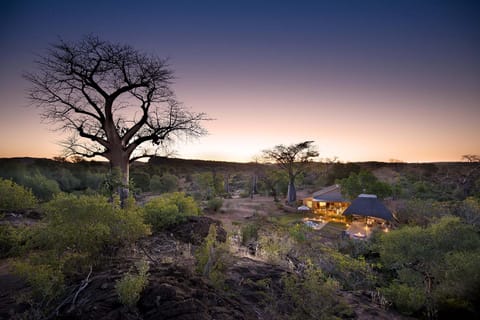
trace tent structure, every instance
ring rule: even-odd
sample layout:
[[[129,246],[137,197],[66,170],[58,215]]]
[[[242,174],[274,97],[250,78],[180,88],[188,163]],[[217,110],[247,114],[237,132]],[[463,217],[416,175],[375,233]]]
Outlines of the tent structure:
[[[390,221],[393,219],[392,213],[387,209],[383,203],[379,201],[376,195],[366,194],[360,194],[343,213],[345,215],[357,215],[361,216],[378,218]]]

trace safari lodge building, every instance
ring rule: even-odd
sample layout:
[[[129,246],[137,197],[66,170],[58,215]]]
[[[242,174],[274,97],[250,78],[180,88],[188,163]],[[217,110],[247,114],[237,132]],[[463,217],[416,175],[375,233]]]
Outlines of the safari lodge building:
[[[311,212],[329,220],[341,221],[345,221],[346,217],[342,213],[349,207],[350,203],[343,197],[341,193],[341,189],[340,185],[333,185],[322,189],[312,194],[312,197],[308,197],[303,199],[303,205],[307,206],[311,211]]]

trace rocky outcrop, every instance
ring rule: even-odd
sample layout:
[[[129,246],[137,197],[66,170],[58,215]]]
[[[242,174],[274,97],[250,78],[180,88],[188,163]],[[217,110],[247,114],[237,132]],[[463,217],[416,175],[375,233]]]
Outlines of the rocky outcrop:
[[[205,217],[192,216],[188,217],[186,222],[170,227],[167,231],[172,233],[175,238],[185,243],[190,243],[194,245],[200,245],[205,237],[208,235],[209,229],[211,224],[215,224],[217,227],[217,241],[221,242],[225,242],[227,234],[225,230],[224,230],[220,221]]]

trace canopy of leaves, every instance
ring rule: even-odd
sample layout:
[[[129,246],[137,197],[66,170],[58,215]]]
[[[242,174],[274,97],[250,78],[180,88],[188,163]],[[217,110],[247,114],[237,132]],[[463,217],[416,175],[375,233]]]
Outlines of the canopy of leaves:
[[[31,208],[35,207],[37,205],[37,201],[31,190],[25,188],[21,186],[10,180],[0,179],[0,210],[15,210]]]
[[[452,303],[470,311],[474,309],[480,286],[480,237],[473,226],[462,223],[458,217],[445,216],[433,224],[425,228],[417,226],[407,226],[382,235],[380,239],[379,248],[381,260],[386,268],[394,271],[396,275],[395,279],[385,291],[397,306],[409,313],[419,312],[421,307],[430,310],[440,310]],[[426,302],[426,305],[419,305],[414,301],[406,300],[406,296],[401,296],[399,291],[409,295],[413,292]]]
[[[392,190],[389,184],[379,181],[370,171],[361,170],[358,174],[353,172],[346,178],[337,181],[342,187],[342,193],[350,199],[354,199],[360,194],[364,193],[377,195],[377,197],[382,198],[392,195]]]

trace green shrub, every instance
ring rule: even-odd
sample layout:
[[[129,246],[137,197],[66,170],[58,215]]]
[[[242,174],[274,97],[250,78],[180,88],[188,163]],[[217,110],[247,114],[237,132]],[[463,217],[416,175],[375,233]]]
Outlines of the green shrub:
[[[207,208],[212,211],[217,212],[219,211],[223,204],[223,199],[221,198],[215,197],[217,198],[213,198],[207,201]]]
[[[95,259],[97,255],[102,253],[110,246],[116,246],[131,243],[142,236],[148,234],[149,230],[148,226],[144,224],[141,210],[132,203],[127,203],[126,209],[121,209],[117,204],[108,202],[107,198],[98,195],[92,196],[78,196],[66,194],[60,194],[45,205],[46,225],[37,229],[33,240],[36,245],[48,250],[55,250],[59,255],[66,251],[85,255]]]
[[[0,258],[10,257],[18,253],[21,244],[24,240],[24,229],[19,228],[15,228],[11,226],[7,225],[0,225]]]
[[[302,277],[292,274],[284,277],[283,279],[285,294],[285,305],[293,307],[290,311],[290,319],[338,319],[337,315],[345,314],[351,317],[352,313],[347,304],[336,294],[340,290],[340,285],[334,280],[325,276],[322,271],[317,267],[307,260],[306,269]]]
[[[131,308],[135,306],[139,300],[142,291],[144,290],[148,283],[148,271],[149,267],[147,261],[141,261],[136,265],[138,274],[133,274],[129,272],[116,282],[115,288],[117,293],[119,297],[120,302],[127,306]]]
[[[124,209],[120,209],[117,198],[112,204],[103,196],[77,196],[69,194],[59,194],[52,200],[44,205],[46,217],[44,223],[34,226],[24,250],[33,249],[24,253],[22,259],[17,259],[13,264],[16,273],[25,278],[32,287],[33,291],[33,302],[42,310],[48,310],[61,294],[64,286],[64,280],[85,272],[88,267],[102,262],[102,256],[113,252],[109,248],[128,245],[142,236],[148,234],[149,228],[143,221],[142,211],[129,198]]]
[[[184,193],[178,192],[161,195],[160,197],[155,198],[146,204],[144,209],[145,215],[145,221],[152,226],[155,231],[161,230],[169,226],[174,225],[186,220],[186,216],[194,216],[200,214],[200,210],[197,204],[193,198],[185,195]]]
[[[425,294],[422,288],[409,286],[405,284],[394,282],[389,285],[388,287],[380,289],[380,292],[385,296],[387,300],[392,301],[397,310],[407,315],[411,315],[417,312],[424,307],[426,300]]]
[[[298,242],[302,243],[303,242],[306,240],[306,234],[309,230],[310,228],[303,223],[297,223],[295,224],[289,228],[289,232],[290,236]]]
[[[50,200],[57,194],[61,192],[58,182],[52,179],[50,179],[38,172],[31,175],[25,177],[23,184],[27,187],[31,188],[33,193],[40,199],[46,201]]]
[[[284,260],[285,256],[291,251],[294,246],[294,241],[285,230],[281,229],[272,230],[259,234],[259,239],[258,241],[260,250],[259,251],[260,255],[267,259],[270,263],[279,263]]]
[[[371,267],[364,258],[363,255],[357,258],[353,258],[334,249],[327,247],[317,248],[322,255],[318,255],[319,259],[318,264],[327,275],[335,278],[340,282],[345,290],[372,290],[376,279]]]
[[[10,180],[5,180],[0,178],[0,209],[5,210],[15,210],[31,208],[35,207],[37,204],[37,200],[30,189],[27,189],[21,186]]]
[[[47,300],[61,295],[64,289],[64,276],[61,270],[55,266],[47,264],[37,264],[27,260],[22,261],[14,261],[13,266],[16,274],[25,279],[32,289],[33,298]]]
[[[172,192],[178,189],[178,178],[172,174],[166,173],[161,176],[161,177],[157,175],[152,176],[150,182],[149,186],[151,191],[162,193]]]
[[[208,278],[215,287],[224,289],[226,276],[225,275],[228,266],[231,262],[231,256],[228,249],[228,245],[225,243],[221,243],[216,240],[217,236],[217,232],[215,224],[211,224],[209,228],[209,232],[202,244],[195,252],[195,256],[197,260],[197,272]]]
[[[251,223],[249,224],[243,225],[241,229],[242,239],[242,245],[247,245],[251,240],[255,241],[258,239],[258,235],[259,225],[255,223]]]

